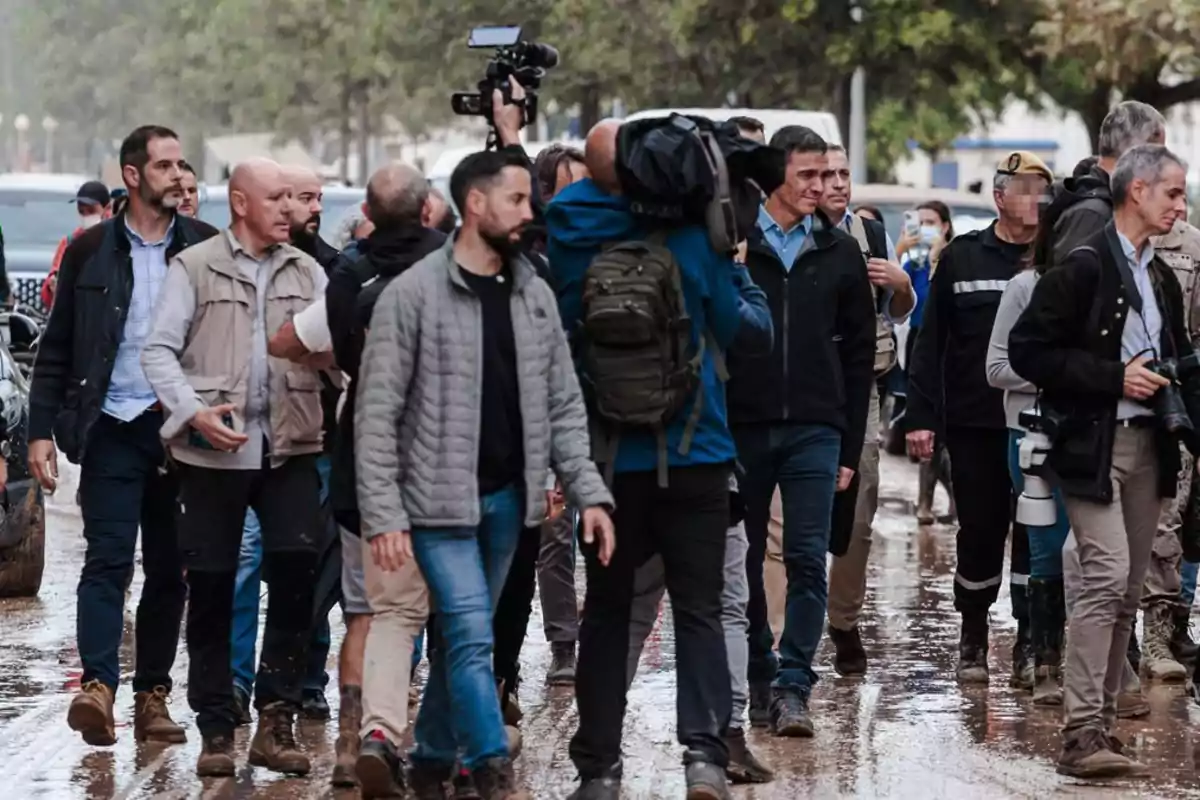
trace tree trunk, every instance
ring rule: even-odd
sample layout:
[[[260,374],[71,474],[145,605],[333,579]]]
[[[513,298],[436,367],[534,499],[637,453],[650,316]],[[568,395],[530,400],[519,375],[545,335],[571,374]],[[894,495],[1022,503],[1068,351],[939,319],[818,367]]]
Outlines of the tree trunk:
[[[3,539],[13,544],[0,548],[0,597],[32,597],[37,595],[42,581],[45,559],[45,515],[41,490],[31,479],[20,505],[8,510]],[[9,486],[10,496],[17,496],[20,481]]]
[[[600,97],[599,84],[594,80],[588,82],[584,87],[580,105],[580,137],[585,137],[592,127],[601,120]]]
[[[359,158],[358,171],[358,185],[365,187],[369,179],[370,171],[370,155],[371,125],[369,103],[369,87],[364,84],[359,90],[358,145]]]
[[[850,134],[851,94],[851,84],[853,80],[853,69],[838,78],[833,88],[831,108],[837,119],[838,127],[843,137],[843,143],[848,146]]]
[[[1109,112],[1112,92],[1112,84],[1104,83],[1097,86],[1082,107],[1077,109],[1087,129],[1092,148],[1093,154],[1099,154],[1099,136],[1103,121]]]
[[[339,141],[340,149],[340,161],[339,180],[344,186],[349,184],[349,158],[351,150],[352,128],[351,124],[352,106],[352,87],[348,78],[343,80],[341,96]]]

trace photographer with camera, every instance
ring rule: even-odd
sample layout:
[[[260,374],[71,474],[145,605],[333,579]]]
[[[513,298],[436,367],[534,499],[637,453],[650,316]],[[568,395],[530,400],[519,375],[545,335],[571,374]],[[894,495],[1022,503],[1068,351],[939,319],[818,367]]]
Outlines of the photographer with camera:
[[[1044,469],[1063,492],[1078,551],[1080,584],[1070,612],[1070,637],[1066,652],[1064,745],[1057,771],[1079,777],[1143,775],[1146,769],[1123,753],[1121,743],[1112,737],[1127,647],[1157,527],[1162,498],[1174,496],[1180,460],[1178,439],[1195,445],[1188,408],[1200,408],[1200,373],[1186,327],[1181,287],[1172,272],[1156,254],[1150,237],[1169,232],[1186,203],[1186,166],[1162,145],[1141,145],[1123,154],[1112,175],[1113,220],[1040,278],[1029,305],[1012,330],[1008,347],[1013,368],[1042,391],[1042,407],[1062,420]]]

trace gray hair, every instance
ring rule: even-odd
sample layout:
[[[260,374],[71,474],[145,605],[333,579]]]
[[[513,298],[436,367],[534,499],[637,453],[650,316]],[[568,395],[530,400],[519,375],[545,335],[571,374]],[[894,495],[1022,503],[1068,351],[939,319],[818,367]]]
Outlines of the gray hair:
[[[993,178],[993,191],[1002,193],[1006,190],[1014,176],[1010,174],[1006,174],[996,173]]]
[[[336,250],[344,250],[351,242],[355,241],[355,231],[368,220],[360,208],[356,207],[344,215],[339,222],[331,239],[330,243]]]
[[[1174,163],[1186,172],[1187,167],[1184,161],[1163,145],[1144,144],[1132,148],[1121,156],[1111,177],[1111,190],[1114,206],[1118,207],[1123,206],[1128,199],[1130,187],[1135,180],[1142,180],[1152,185],[1158,183],[1166,166]]]
[[[1165,140],[1166,123],[1162,114],[1152,106],[1138,101],[1126,101],[1119,104],[1110,111],[1103,121],[1098,139],[1099,155],[1106,158],[1119,158],[1131,148],[1158,140]]]

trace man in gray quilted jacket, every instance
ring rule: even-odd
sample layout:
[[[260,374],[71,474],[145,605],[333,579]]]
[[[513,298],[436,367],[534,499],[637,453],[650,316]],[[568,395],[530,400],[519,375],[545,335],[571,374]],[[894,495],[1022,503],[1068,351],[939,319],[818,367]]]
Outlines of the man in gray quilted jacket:
[[[614,502],[590,457],[586,411],[552,290],[519,253],[520,232],[531,219],[531,180],[524,158],[503,152],[484,152],[464,158],[451,177],[451,194],[464,219],[459,235],[391,282],[375,306],[362,360],[355,413],[357,485],[364,537],[369,540],[373,559],[385,571],[397,570],[411,557],[417,561],[438,611],[430,678],[416,724],[411,779],[416,796],[438,796],[459,755],[485,800],[510,800],[528,796],[516,789],[492,668],[492,615],[523,525],[537,525],[546,516],[545,475],[553,467],[571,503],[582,510],[584,541],[596,543],[606,564],[615,546],[609,511]]]

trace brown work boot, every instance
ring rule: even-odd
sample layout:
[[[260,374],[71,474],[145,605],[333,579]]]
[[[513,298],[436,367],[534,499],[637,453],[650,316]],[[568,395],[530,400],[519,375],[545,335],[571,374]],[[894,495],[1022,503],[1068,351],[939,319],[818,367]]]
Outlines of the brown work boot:
[[[264,767],[272,771],[296,775],[307,775],[311,768],[309,758],[298,749],[294,736],[294,713],[285,704],[277,702],[271,704],[260,710],[257,731],[251,743],[249,755],[249,763],[254,766]]]
[[[518,789],[511,759],[494,758],[486,761],[471,772],[477,793],[482,800],[532,800],[532,795],[525,791]]]
[[[80,692],[73,698],[69,707],[67,719],[70,728],[80,733],[85,743],[94,746],[110,746],[116,743],[113,709],[114,697],[113,690],[95,679],[82,686]]]
[[[1057,767],[1057,773],[1074,777],[1090,779],[1142,776],[1148,774],[1146,767],[1124,755],[1114,751],[1113,746],[1104,731],[1094,728],[1086,728],[1068,734]]]
[[[235,775],[235,764],[233,756],[233,742],[231,736],[221,735],[215,735],[210,737],[202,737],[202,750],[197,763],[196,774],[200,777],[230,777]]]
[[[358,785],[356,770],[360,746],[360,737],[359,732],[362,722],[362,691],[360,687],[346,686],[341,688],[339,710],[339,732],[335,745],[335,763],[332,775],[332,784],[337,787],[352,788]]]
[[[1116,716],[1121,719],[1130,719],[1148,716],[1151,711],[1150,704],[1140,688],[1132,689],[1122,691],[1118,694],[1116,700]]]
[[[1142,674],[1151,680],[1168,683],[1183,683],[1187,678],[1187,668],[1176,660],[1170,646],[1175,630],[1173,610],[1169,605],[1157,604],[1145,610],[1142,656],[1140,665]]]
[[[187,743],[186,731],[172,719],[168,710],[169,694],[165,687],[157,686],[152,691],[135,693],[134,733],[136,741],[175,744]]]

